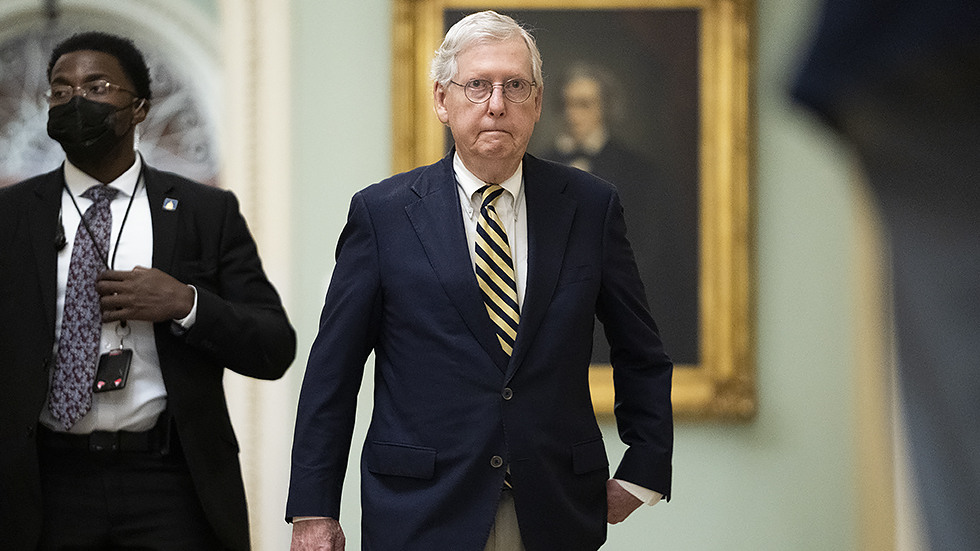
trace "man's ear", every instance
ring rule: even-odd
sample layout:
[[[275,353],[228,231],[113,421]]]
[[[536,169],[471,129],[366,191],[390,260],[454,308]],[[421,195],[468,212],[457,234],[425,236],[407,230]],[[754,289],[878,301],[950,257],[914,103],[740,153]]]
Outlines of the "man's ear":
[[[147,117],[150,106],[149,101],[145,99],[141,99],[134,105],[133,124],[135,125],[140,123],[144,121]]]
[[[440,121],[444,124],[448,124],[449,118],[448,109],[445,104],[446,96],[446,89],[440,83],[436,82],[433,88],[433,101],[434,109]]]
[[[543,86],[539,85],[534,92],[533,97],[535,104],[535,110],[536,114],[535,118],[535,122],[539,122],[541,117],[543,102]]]

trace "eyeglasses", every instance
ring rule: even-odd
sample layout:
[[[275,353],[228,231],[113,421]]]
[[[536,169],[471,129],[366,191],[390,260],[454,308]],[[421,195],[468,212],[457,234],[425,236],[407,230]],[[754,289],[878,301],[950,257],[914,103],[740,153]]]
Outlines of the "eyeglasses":
[[[52,85],[50,89],[45,94],[46,99],[50,105],[58,105],[68,103],[74,96],[76,90],[80,90],[82,97],[97,101],[103,100],[109,97],[114,90],[126,92],[136,97],[138,94],[102,79],[98,80],[87,82],[79,86],[63,85]]]
[[[504,96],[507,100],[513,103],[523,103],[531,96],[532,88],[537,84],[520,78],[512,79],[500,84],[495,84],[488,80],[484,79],[472,79],[463,84],[450,80],[450,83],[462,87],[466,98],[471,102],[477,104],[483,103],[489,100],[495,87],[500,86]]]

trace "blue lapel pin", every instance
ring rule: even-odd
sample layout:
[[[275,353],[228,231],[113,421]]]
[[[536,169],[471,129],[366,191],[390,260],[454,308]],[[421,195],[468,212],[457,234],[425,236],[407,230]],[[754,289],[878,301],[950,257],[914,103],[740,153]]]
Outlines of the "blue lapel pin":
[[[163,205],[163,209],[167,211],[175,211],[177,208],[178,200],[171,198],[165,198]]]

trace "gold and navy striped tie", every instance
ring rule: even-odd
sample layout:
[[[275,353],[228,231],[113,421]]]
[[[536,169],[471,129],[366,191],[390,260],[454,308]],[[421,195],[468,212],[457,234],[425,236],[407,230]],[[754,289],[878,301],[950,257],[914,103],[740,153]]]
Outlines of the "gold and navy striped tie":
[[[500,185],[489,184],[479,189],[483,200],[477,226],[476,251],[476,272],[479,285],[484,295],[484,300],[489,316],[497,327],[497,336],[503,350],[510,356],[515,342],[519,323],[519,308],[517,299],[515,274],[506,232],[493,204],[504,191]]]

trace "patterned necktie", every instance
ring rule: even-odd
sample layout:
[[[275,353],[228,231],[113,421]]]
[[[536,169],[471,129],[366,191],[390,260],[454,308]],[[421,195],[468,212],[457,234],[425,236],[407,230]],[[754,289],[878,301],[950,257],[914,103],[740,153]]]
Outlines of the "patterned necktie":
[[[510,249],[506,233],[494,206],[494,201],[505,191],[499,185],[490,184],[480,188],[482,202],[477,227],[476,250],[476,272],[479,285],[484,295],[484,300],[489,316],[496,326],[497,336],[503,350],[510,356],[515,342],[519,323],[519,308],[517,300],[516,283]]]
[[[76,231],[65,294],[64,311],[55,371],[51,386],[49,407],[53,415],[68,430],[91,409],[92,387],[95,375],[102,327],[99,298],[94,286],[98,275],[106,268],[111,228],[110,203],[119,190],[106,185],[95,185],[81,195],[94,203],[87,209]]]

